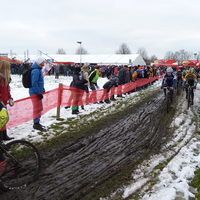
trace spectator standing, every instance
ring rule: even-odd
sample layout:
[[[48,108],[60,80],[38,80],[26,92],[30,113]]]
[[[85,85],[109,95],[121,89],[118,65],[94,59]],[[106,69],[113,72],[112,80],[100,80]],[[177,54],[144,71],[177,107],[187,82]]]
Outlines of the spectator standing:
[[[114,75],[112,75],[112,79],[115,81],[116,81],[115,77],[116,79],[117,77],[117,81],[115,87],[119,86],[118,85],[118,76],[119,72],[118,71],[114,72]],[[110,100],[115,101],[117,100],[115,98],[113,94],[110,98]]]
[[[0,61],[0,100],[6,107],[6,105],[8,102],[10,106],[13,106],[14,104],[14,102],[10,92],[10,88],[9,84],[11,79],[10,78],[10,63],[6,61]],[[6,129],[2,131],[0,131],[1,136],[2,134],[3,136],[3,140],[7,140],[14,139],[9,137],[8,138],[7,131]],[[1,158],[0,161],[1,163]]]
[[[118,79],[119,77],[118,85],[124,85],[125,84],[126,74],[127,69],[128,71],[128,67],[129,66],[125,65],[119,70],[119,72]],[[118,94],[117,97],[125,98],[121,95],[123,94]]]
[[[66,63],[63,65],[64,76],[67,76],[68,66]]]
[[[108,80],[111,75],[111,71],[112,72],[111,66],[108,66],[107,69],[106,73]]]
[[[131,66],[129,67],[128,68],[126,71],[125,83],[130,83],[132,81],[131,74]],[[126,92],[129,94],[130,94],[130,92]]]
[[[119,72],[118,67],[116,65],[114,68],[114,72]]]
[[[34,117],[33,123],[34,121],[33,127],[34,129],[42,131],[45,130],[44,125],[43,127],[40,123],[41,113],[43,109],[42,101],[43,97],[42,93],[45,91],[44,88],[44,80],[42,70],[43,65],[44,67],[45,62],[45,58],[41,57],[43,56],[37,56],[35,62],[31,67],[32,68],[31,75],[31,82],[32,84],[30,88],[29,89],[29,94],[30,96],[37,95],[37,99],[32,99],[33,107],[33,119]],[[35,112],[37,113],[35,114],[39,114],[39,117],[34,118]]]
[[[87,80],[87,83],[83,84],[82,86],[83,90],[85,90],[88,94],[90,86],[89,75],[89,67],[86,65],[84,65],[81,69],[81,77],[86,80]],[[84,105],[82,105],[81,108],[84,109]]]
[[[75,67],[74,71],[73,80],[70,85],[72,87],[79,89],[83,89],[83,85],[88,82],[87,81],[87,80],[83,78],[82,77],[82,81],[80,78],[81,72],[81,68],[79,67]],[[73,99],[72,114],[79,114],[79,110],[78,103],[80,95],[75,91],[74,93],[73,91]]]
[[[127,69],[126,72],[125,83],[129,83],[131,80],[131,67],[128,67],[128,71]]]
[[[24,70],[24,65],[22,64],[20,64],[19,69],[19,75],[21,76],[23,73],[25,69]]]
[[[96,69],[95,69],[90,73],[89,78],[90,83],[91,87],[91,90],[95,90],[100,88],[99,87],[97,84],[97,81],[99,77],[99,76],[101,73],[102,68],[99,66],[97,66]]]
[[[59,72],[60,68],[60,65],[54,65],[54,69],[55,79],[59,79],[59,75],[60,71]]]
[[[102,77],[103,79],[106,73],[106,67],[104,66],[102,66],[102,72],[101,70]]]
[[[89,76],[90,86],[91,86],[90,89],[94,91],[100,88],[99,87],[97,84],[98,79],[100,74],[101,74],[101,70],[102,70],[101,66],[97,66],[96,69],[95,69],[91,72]],[[92,95],[91,98],[94,103],[98,103],[96,101],[96,93],[94,92],[90,94]]]
[[[68,68],[67,72],[68,76],[71,76],[72,74],[71,70],[72,72],[72,67],[70,63],[68,64]]]

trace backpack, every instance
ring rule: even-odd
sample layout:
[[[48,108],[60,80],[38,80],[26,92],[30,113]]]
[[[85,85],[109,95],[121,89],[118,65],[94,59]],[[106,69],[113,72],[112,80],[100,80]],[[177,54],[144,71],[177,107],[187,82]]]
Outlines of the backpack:
[[[22,76],[22,83],[25,88],[31,88],[32,85],[31,80],[31,74],[32,70],[36,69],[35,68],[32,68],[25,70]],[[40,75],[38,76],[41,76],[41,70],[37,69],[40,71]]]
[[[31,74],[32,68],[25,70],[22,76],[22,83],[25,88],[30,88],[31,86]]]

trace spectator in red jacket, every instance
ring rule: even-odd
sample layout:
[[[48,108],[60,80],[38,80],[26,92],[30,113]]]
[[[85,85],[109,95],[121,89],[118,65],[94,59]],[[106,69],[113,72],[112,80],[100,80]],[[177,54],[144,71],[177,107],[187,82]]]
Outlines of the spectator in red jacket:
[[[9,84],[11,79],[10,78],[10,63],[6,61],[0,61],[0,100],[2,105],[6,107],[6,105],[8,102],[10,106],[13,106],[14,104],[14,102],[12,98],[10,93],[10,89]],[[0,177],[2,176],[6,169],[7,161],[7,157],[6,159],[3,155],[3,153],[0,149]],[[5,130],[1,131],[0,130],[0,135],[1,139],[6,140],[14,139],[7,136],[7,131]]]

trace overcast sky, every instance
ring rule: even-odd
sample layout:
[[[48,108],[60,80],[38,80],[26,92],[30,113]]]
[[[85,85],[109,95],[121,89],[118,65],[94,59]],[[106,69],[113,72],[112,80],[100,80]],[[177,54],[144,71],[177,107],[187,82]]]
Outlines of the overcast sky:
[[[0,53],[7,53],[11,50],[19,55],[23,55],[24,51],[29,50],[29,54],[37,54],[37,49],[49,54],[55,54],[59,48],[63,48],[67,54],[74,54],[79,46],[77,41],[81,41],[83,47],[87,50],[89,54],[114,54],[122,43],[126,43],[133,54],[137,52],[138,48],[143,47],[145,48],[149,57],[155,55],[161,60],[167,51],[178,51],[183,48],[185,51],[200,52],[200,0],[33,0],[10,0],[8,1],[1,1],[0,10]]]

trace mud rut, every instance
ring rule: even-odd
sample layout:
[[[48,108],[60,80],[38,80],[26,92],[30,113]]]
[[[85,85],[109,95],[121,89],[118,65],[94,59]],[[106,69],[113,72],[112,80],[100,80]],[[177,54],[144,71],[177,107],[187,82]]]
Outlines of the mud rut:
[[[38,180],[25,189],[6,192],[1,191],[0,198],[2,200],[12,199],[31,200],[35,199],[39,200],[64,199],[84,199],[85,195],[92,191],[95,187],[111,177],[125,166],[131,163],[136,163],[151,151],[155,146],[159,146],[167,131],[166,126],[169,120],[169,114],[166,118],[166,110],[164,105],[163,107],[163,94],[159,93],[155,98],[151,98],[136,109],[129,109],[129,113],[124,118],[116,120],[116,121],[105,128],[97,127],[99,131],[97,131],[93,134],[69,143],[64,142],[61,146],[46,150],[41,152],[42,160],[42,171]]]

